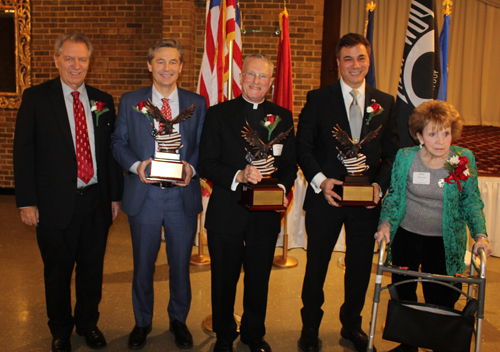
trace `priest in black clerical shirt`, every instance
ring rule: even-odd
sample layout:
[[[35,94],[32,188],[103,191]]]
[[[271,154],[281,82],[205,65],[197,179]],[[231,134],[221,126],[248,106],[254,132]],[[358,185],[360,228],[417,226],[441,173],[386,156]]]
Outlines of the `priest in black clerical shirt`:
[[[241,132],[247,123],[257,132],[264,143],[293,126],[293,119],[290,111],[264,99],[273,81],[273,65],[269,58],[261,54],[252,54],[245,59],[240,77],[242,92],[240,97],[211,107],[207,113],[201,138],[198,168],[200,175],[213,183],[213,190],[207,210],[205,226],[208,232],[208,244],[211,257],[212,279],[212,303],[213,329],[217,336],[214,352],[222,352],[233,351],[233,342],[238,335],[233,313],[237,285],[243,265],[244,272],[244,288],[243,313],[241,323],[241,341],[249,346],[251,351],[271,351],[271,347],[264,339],[268,289],[268,285],[277,239],[281,228],[280,213],[273,211],[250,211],[239,205],[243,184],[248,183],[258,184],[263,178],[257,168],[248,163],[247,153],[254,148],[244,140]],[[273,146],[274,165],[277,169],[271,176],[278,179],[278,184],[288,193],[292,188],[297,172],[295,149],[295,139],[293,129],[286,138]]]

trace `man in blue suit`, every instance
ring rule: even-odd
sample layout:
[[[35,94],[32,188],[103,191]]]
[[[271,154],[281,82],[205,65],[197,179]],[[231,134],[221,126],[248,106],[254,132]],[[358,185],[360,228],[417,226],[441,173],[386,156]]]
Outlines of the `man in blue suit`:
[[[197,215],[202,211],[200,183],[196,176],[199,142],[206,111],[206,103],[204,97],[177,87],[176,82],[182,70],[183,64],[183,51],[178,41],[173,39],[159,40],[151,46],[148,52],[148,70],[152,72],[153,86],[126,93],[121,97],[115,130],[112,136],[111,145],[114,157],[126,172],[122,210],[128,215],[133,247],[134,267],[133,285],[132,289],[135,326],[129,337],[128,347],[132,349],[141,349],[146,343],[146,337],[151,332],[154,300],[153,279],[157,255],[160,247],[162,227],[164,228],[167,255],[169,264],[170,298],[168,309],[171,330],[175,336],[175,343],[180,348],[191,348],[193,344],[192,337],[185,323],[190,308],[191,292],[189,273],[189,264],[193,242],[197,227]],[[151,159],[158,147],[151,133],[153,128],[145,115],[132,108],[149,99],[164,112],[169,111],[174,118],[184,109],[195,103],[195,112],[189,119],[174,127],[181,134],[183,147],[179,150],[181,159],[184,165],[184,180],[173,183],[147,180]]]

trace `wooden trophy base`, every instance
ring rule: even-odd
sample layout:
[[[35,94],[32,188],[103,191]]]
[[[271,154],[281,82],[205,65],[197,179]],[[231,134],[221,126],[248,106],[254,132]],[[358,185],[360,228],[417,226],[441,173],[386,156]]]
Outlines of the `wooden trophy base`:
[[[277,185],[277,179],[273,178],[266,178],[261,180],[258,184],[244,184],[240,201],[238,203],[249,211],[284,211],[287,209],[283,204],[284,194],[284,190]]]
[[[183,181],[184,169],[184,164],[180,161],[176,160],[154,159],[151,163],[151,168],[150,175],[147,180],[164,181],[168,182],[177,181]]]
[[[344,180],[344,184],[335,191],[342,197],[342,201],[340,203],[341,206],[375,206],[374,197],[374,187],[370,184],[368,176],[360,175],[346,175]]]

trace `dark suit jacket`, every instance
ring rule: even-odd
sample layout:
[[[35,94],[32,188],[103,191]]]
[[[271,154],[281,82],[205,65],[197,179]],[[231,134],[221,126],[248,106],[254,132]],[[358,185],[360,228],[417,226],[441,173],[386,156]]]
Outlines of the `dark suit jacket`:
[[[60,77],[25,90],[17,117],[14,144],[14,163],[17,207],[38,206],[40,225],[61,230],[68,226],[73,214],[76,199],[77,177],[77,165],[75,149],[65,104]],[[110,144],[110,137],[114,128],[115,112],[113,100],[110,95],[90,86],[86,85],[88,99],[104,102],[110,111],[100,115],[97,125],[95,112],[93,114],[98,184],[105,223],[109,227],[112,221],[111,201],[121,201],[123,182],[122,171],[111,155]]]
[[[112,146],[113,154],[126,173],[125,178],[125,186],[122,206],[122,210],[131,217],[138,214],[147,197],[149,187],[155,187],[141,182],[137,174],[129,172],[130,168],[135,162],[146,160],[154,156],[155,150],[155,141],[151,134],[152,128],[147,117],[131,108],[141,102],[152,98],[152,85],[135,91],[126,93],[121,97],[115,131],[112,136]],[[195,103],[195,112],[191,117],[178,125],[183,146],[180,150],[181,159],[187,162],[197,170],[199,150],[199,143],[203,124],[206,112],[206,100],[201,96],[178,87],[179,112]],[[202,211],[201,196],[201,187],[198,179],[192,179],[188,187],[180,187],[183,208],[186,215],[191,216],[197,215]]]
[[[255,216],[259,233],[270,236],[279,234],[280,228],[280,214],[274,211],[256,212],[251,212],[245,209],[237,203],[241,198],[242,184],[238,185],[236,192],[230,189],[234,177],[237,171],[245,168],[247,164],[245,158],[246,152],[245,147],[251,152],[252,148],[242,137],[241,132],[245,123],[245,118],[243,112],[245,100],[241,97],[213,106],[208,110],[200,145],[200,154],[199,169],[200,175],[213,183],[213,189],[207,210],[205,226],[208,230],[220,233],[226,233],[243,232],[251,213]],[[291,191],[298,169],[296,164],[295,145],[295,139],[293,130],[283,142],[283,150],[281,156],[275,156],[274,166],[279,169],[271,176],[277,178],[279,183],[286,187],[287,192]],[[264,101],[266,113],[280,116],[282,120],[277,126],[271,135],[271,139],[281,132],[286,130],[293,126],[293,119],[290,111],[270,102]]]
[[[307,101],[299,117],[297,136],[297,156],[299,164],[309,184],[318,172],[323,172],[327,178],[341,179],[347,172],[344,166],[338,159],[338,149],[345,150],[332,135],[333,128],[338,124],[340,128],[351,135],[349,122],[340,84],[340,79],[331,85],[308,92]],[[365,110],[375,100],[385,110],[380,114],[373,117],[367,126],[366,122],[369,114],[364,112],[361,139],[370,132],[382,126],[376,138],[363,145],[361,151],[367,158],[367,164],[370,168],[365,173],[372,183],[378,183],[384,193],[389,186],[392,167],[398,148],[398,134],[394,97],[366,85],[365,94]],[[309,185],[304,205],[304,211],[330,207],[325,200],[322,192],[317,195]]]

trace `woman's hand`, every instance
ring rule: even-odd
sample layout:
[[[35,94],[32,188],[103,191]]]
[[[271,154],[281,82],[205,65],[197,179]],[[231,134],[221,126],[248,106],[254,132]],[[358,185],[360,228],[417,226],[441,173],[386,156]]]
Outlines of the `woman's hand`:
[[[388,225],[381,225],[376,233],[374,237],[379,245],[381,244],[383,238],[387,239],[386,240],[386,244],[389,244],[390,242],[390,226]]]
[[[474,254],[476,255],[478,254],[478,250],[479,248],[483,248],[487,257],[492,253],[492,249],[489,244],[485,239],[481,238],[479,238],[476,242],[474,246]]]

